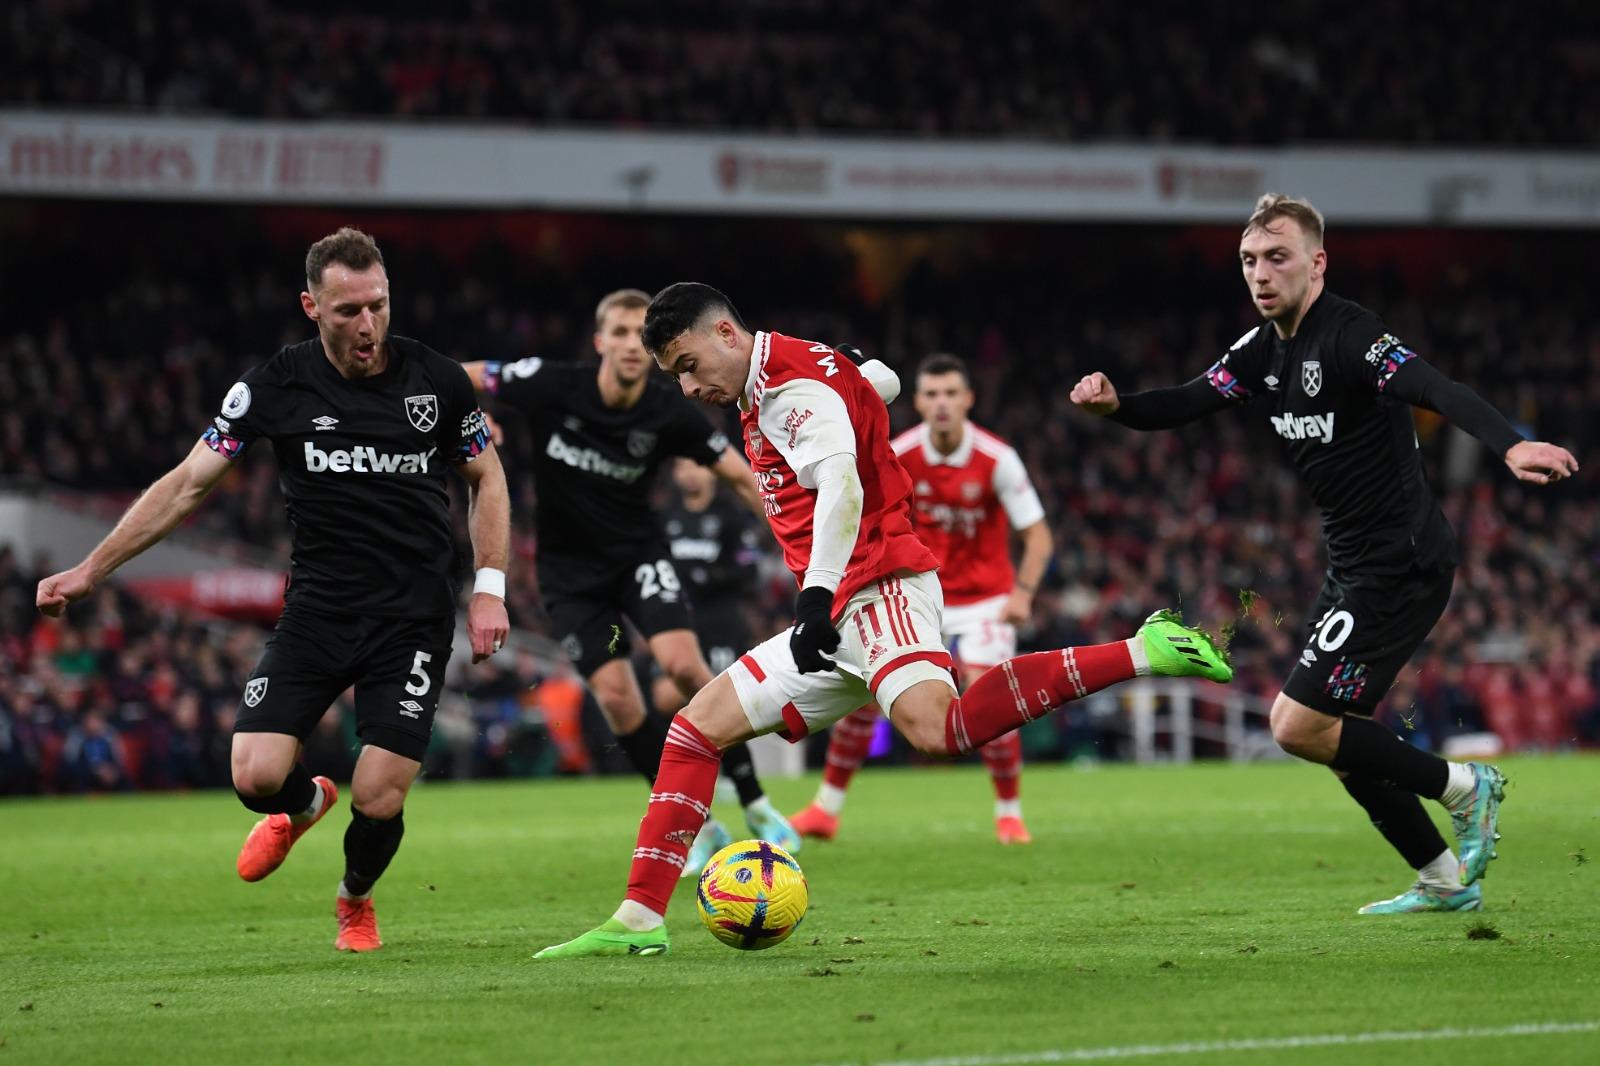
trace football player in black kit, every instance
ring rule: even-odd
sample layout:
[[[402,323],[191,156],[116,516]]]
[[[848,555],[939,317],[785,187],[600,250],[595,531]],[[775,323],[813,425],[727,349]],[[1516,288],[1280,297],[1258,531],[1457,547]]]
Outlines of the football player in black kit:
[[[1433,410],[1487,445],[1521,481],[1546,485],[1577,472],[1575,457],[1556,445],[1524,440],[1493,407],[1419,358],[1372,312],[1324,289],[1323,217],[1306,201],[1270,193],[1259,200],[1242,236],[1238,254],[1254,304],[1271,328],[1253,328],[1205,373],[1183,385],[1120,396],[1103,373],[1088,374],[1072,389],[1071,400],[1088,411],[1141,431],[1173,427],[1234,405],[1264,405],[1322,515],[1330,562],[1304,649],[1270,712],[1272,735],[1285,752],[1330,767],[1387,840],[1418,873],[1414,885],[1401,895],[1360,908],[1366,914],[1477,909],[1481,904],[1480,878],[1493,858],[1504,778],[1495,766],[1449,762],[1413,746],[1371,719],[1374,708],[1447,607],[1457,560],[1455,538],[1423,476],[1410,407]],[[1452,854],[1417,797],[1439,800],[1450,813],[1461,854]]]
[[[302,742],[340,692],[353,685],[361,749],[352,780],[352,818],[344,838],[346,865],[336,901],[339,950],[367,951],[382,947],[370,894],[401,843],[404,802],[428,743],[454,633],[457,595],[446,477],[452,467],[468,482],[476,581],[468,612],[468,631],[475,662],[499,650],[509,630],[503,595],[509,536],[509,498],[505,478],[469,379],[458,364],[414,340],[389,334],[390,293],[381,253],[370,235],[346,227],[312,245],[306,257],[302,310],[317,325],[318,337],[283,349],[232,386],[211,426],[182,463],[151,486],[83,562],[40,583],[36,605],[53,616],[166,535],[194,510],[254,440],[271,441],[293,533],[290,577],[282,617],[246,687],[235,724],[231,758],[234,787],[245,807],[264,815],[246,839],[236,867],[243,880],[260,881],[282,864],[293,844],[335,804],[338,792],[328,778],[312,778],[297,757]]]
[[[679,495],[677,501],[663,510],[662,519],[669,550],[691,598],[694,628],[714,674],[726,669],[754,642],[744,614],[744,605],[757,579],[761,535],[756,517],[719,492],[717,478],[705,467],[687,459],[677,459],[672,467],[672,478]],[[732,841],[725,829],[710,821],[693,845],[684,866],[683,877],[697,876],[711,856]],[[651,688],[656,710],[669,716],[687,704],[687,698],[667,676],[659,676]],[[762,794],[752,764],[724,768],[744,805]]]
[[[599,365],[526,358],[513,362],[471,362],[464,365],[474,385],[524,420],[533,434],[538,505],[535,518],[536,558],[541,596],[566,652],[589,685],[629,761],[649,781],[654,782],[666,736],[666,722],[647,711],[622,628],[626,618],[645,636],[652,657],[686,699],[713,679],[691,623],[690,605],[648,496],[661,463],[668,457],[686,457],[711,469],[756,515],[764,512],[750,468],[700,410],[654,370],[654,363],[641,344],[641,331],[650,295],[626,288],[606,295],[596,307],[594,342]],[[788,849],[800,845],[799,837],[761,791],[748,750],[740,744],[723,757],[726,773],[746,783],[745,819],[753,834]],[[726,831],[708,819],[707,835]]]

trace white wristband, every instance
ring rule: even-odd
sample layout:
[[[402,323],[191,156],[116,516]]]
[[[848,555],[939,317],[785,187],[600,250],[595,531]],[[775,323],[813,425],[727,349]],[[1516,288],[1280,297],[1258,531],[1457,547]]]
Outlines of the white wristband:
[[[475,579],[474,594],[485,593],[504,599],[506,587],[506,576],[504,571],[493,568],[484,567],[477,570]]]

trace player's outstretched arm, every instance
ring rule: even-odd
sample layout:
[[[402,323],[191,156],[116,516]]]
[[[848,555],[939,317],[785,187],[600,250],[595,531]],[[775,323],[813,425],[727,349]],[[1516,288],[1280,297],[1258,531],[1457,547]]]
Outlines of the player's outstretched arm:
[[[1434,411],[1482,442],[1500,456],[1518,479],[1537,484],[1549,484],[1575,474],[1579,468],[1575,457],[1565,449],[1550,443],[1524,440],[1499,411],[1469,388],[1451,379],[1422,359],[1412,357],[1397,368],[1388,379],[1386,392],[1413,405]]]
[[[497,450],[492,445],[458,468],[469,485],[469,532],[474,554],[475,584],[468,611],[468,633],[475,662],[479,662],[500,650],[509,632],[509,622],[505,604],[505,574],[509,558],[509,490]]]
[[[68,604],[87,596],[96,586],[119,567],[161,540],[197,509],[201,501],[230,468],[229,460],[211,449],[204,441],[199,441],[180,464],[150,486],[128,509],[113,529],[89,555],[75,567],[41,580],[36,593],[36,607],[47,616],[59,617]]]
[[[729,446],[722,452],[712,469],[718,478],[728,485],[743,504],[755,515],[765,521],[765,508],[753,472],[735,450]]]
[[[1071,401],[1091,414],[1105,417],[1133,429],[1150,430],[1174,428],[1228,407],[1232,401],[1215,387],[1205,374],[1182,385],[1120,395],[1104,373],[1094,372],[1083,377],[1074,387],[1070,395]]]

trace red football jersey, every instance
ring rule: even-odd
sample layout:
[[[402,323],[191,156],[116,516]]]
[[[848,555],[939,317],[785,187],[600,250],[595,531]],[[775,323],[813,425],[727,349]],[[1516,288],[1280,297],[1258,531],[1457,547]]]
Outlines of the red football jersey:
[[[899,571],[922,572],[937,568],[936,558],[913,529],[910,504],[911,481],[889,447],[888,412],[883,400],[851,360],[824,345],[766,332],[758,333],[741,409],[745,449],[763,498],[769,524],[798,583],[802,584],[811,554],[816,493],[815,466],[834,454],[853,454],[863,491],[860,530],[832,606],[836,617],[855,592]]]
[[[1023,529],[1044,518],[1044,510],[1016,451],[1002,439],[968,421],[960,444],[947,456],[934,449],[927,424],[919,425],[894,438],[891,446],[913,482],[915,529],[941,559],[940,577],[947,604],[960,605],[1007,594],[1013,589],[1015,574],[1010,551],[1010,529]]]

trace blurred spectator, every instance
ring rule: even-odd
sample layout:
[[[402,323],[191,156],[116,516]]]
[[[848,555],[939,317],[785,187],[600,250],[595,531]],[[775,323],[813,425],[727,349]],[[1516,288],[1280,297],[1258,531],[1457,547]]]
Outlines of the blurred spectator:
[[[694,0],[666,5],[639,0],[552,0],[530,5],[494,0],[445,5],[417,0],[253,1],[226,10],[194,0],[26,0],[8,6],[0,42],[0,102],[275,118],[381,117],[518,120],[548,125],[720,128],[791,132],[837,131],[1069,140],[1271,144],[1285,141],[1590,145],[1600,138],[1600,65],[1593,7],[1578,0],[1549,0],[1534,17],[1517,5],[1493,3],[1352,4],[1294,0],[1263,11],[1248,6],[1013,0],[999,19],[992,7],[909,0],[889,6],[860,0]]]

